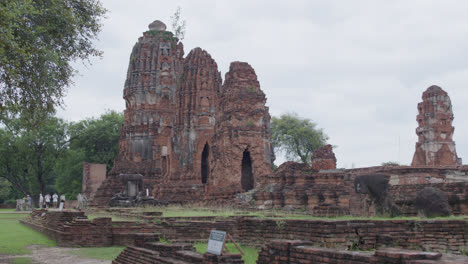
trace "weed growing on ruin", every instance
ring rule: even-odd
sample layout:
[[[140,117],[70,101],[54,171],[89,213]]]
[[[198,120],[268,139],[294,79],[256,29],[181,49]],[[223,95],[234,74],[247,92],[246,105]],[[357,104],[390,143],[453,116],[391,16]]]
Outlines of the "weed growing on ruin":
[[[170,244],[168,245],[172,244],[172,241],[168,240],[165,235],[166,234],[162,234],[159,238],[159,241],[158,242],[165,244]]]
[[[245,90],[249,93],[256,93],[256,91],[255,87],[251,86],[247,86],[246,88],[245,86]]]
[[[164,42],[171,41],[171,42],[175,41],[175,39],[173,33],[168,31],[162,31],[150,30],[145,32],[147,33],[145,34],[152,36],[157,36],[161,38]]]
[[[246,123],[246,126],[250,128],[254,127],[255,125],[254,121],[249,119]]]
[[[13,261],[14,264],[27,264],[32,263],[32,259],[28,257],[16,257],[18,258],[14,258]]]
[[[285,221],[283,220],[278,220],[280,221],[276,221],[277,228],[280,230],[283,230],[285,225]]]

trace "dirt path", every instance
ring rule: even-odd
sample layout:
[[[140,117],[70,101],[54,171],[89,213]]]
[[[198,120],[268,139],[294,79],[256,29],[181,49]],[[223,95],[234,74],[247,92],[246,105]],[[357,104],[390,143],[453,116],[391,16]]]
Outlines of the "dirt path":
[[[111,260],[99,260],[80,257],[70,253],[71,251],[78,250],[77,248],[51,247],[45,247],[38,245],[31,245],[26,247],[31,250],[33,254],[25,255],[18,255],[14,256],[8,255],[0,255],[0,263],[12,263],[13,258],[20,257],[28,257],[32,258],[32,263],[37,264],[61,264],[65,263],[94,264],[111,264]]]

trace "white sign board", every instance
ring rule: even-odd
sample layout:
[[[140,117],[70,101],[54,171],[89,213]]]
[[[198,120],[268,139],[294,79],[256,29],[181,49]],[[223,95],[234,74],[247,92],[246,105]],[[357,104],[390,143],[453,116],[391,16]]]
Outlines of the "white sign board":
[[[217,255],[221,255],[222,253],[224,243],[226,235],[226,232],[224,231],[212,230],[210,234],[206,252],[209,253]]]
[[[60,202],[59,207],[59,211],[62,211],[64,206],[64,203],[62,202]]]

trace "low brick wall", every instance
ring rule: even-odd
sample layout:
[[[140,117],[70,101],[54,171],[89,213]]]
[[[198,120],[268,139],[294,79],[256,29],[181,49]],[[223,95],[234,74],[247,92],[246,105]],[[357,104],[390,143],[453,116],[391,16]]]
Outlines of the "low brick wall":
[[[30,219],[19,220],[21,223],[30,227],[44,234],[50,238],[56,240],[59,246],[83,246],[87,247],[100,246],[129,245],[134,245],[136,240],[145,240],[145,237],[149,237],[153,241],[157,240],[159,236],[154,232],[154,228],[144,223],[130,222],[112,222],[110,218],[98,218],[91,220],[87,219],[84,212],[70,211],[58,211],[36,210],[31,213]]]
[[[468,257],[464,256],[444,255],[434,252],[426,252],[405,250],[390,248],[378,250],[374,252],[364,252],[348,251],[325,248],[315,247],[311,245],[312,243],[307,241],[293,240],[274,240],[261,248],[257,264],[278,264],[301,263],[318,263],[325,264],[329,263],[338,264],[365,264],[369,263],[422,264],[450,263],[457,264],[468,263]]]
[[[411,249],[417,249],[458,254],[462,253],[468,241],[468,228],[465,220],[341,220],[337,221],[315,220],[290,220],[235,217],[214,221],[183,221],[151,223],[124,221],[111,222],[110,218],[97,218],[92,220],[86,219],[83,212],[64,212],[37,210],[31,214],[30,219],[25,219],[23,223],[30,226],[54,239],[62,246],[99,246],[122,245],[135,245],[135,241],[144,234],[156,241],[159,235],[168,240],[179,242],[207,241],[211,230],[215,229],[227,231],[239,242],[245,245],[261,246],[269,241],[277,239],[285,239],[309,241],[315,246],[351,250],[371,250],[387,246]]]
[[[125,264],[129,263],[138,264],[166,263],[189,264],[236,264],[241,264],[245,263],[241,260],[241,255],[237,254],[224,254],[221,256],[210,254],[203,254],[195,252],[195,249],[192,244],[185,244],[181,243],[167,244],[155,242],[151,242],[149,243],[145,243],[137,247],[131,246],[128,247],[111,263],[116,264]]]
[[[316,246],[342,249],[369,250],[387,246],[412,249],[419,248],[429,251],[447,252],[460,254],[468,241],[468,231],[466,221],[460,220],[345,220],[334,221],[314,220],[285,220],[253,219],[242,219],[239,223],[236,237],[243,244],[258,246],[275,239],[288,239],[309,241]]]

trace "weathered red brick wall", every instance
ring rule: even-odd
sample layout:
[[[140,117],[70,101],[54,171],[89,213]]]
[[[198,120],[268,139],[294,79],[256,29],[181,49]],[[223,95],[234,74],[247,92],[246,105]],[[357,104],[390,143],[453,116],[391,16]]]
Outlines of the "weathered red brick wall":
[[[89,199],[93,199],[94,195],[97,190],[106,179],[106,164],[101,164],[89,163],[83,162],[83,170],[82,189],[82,193],[86,195]]]
[[[412,250],[405,250],[390,248],[377,250],[374,252],[348,251],[316,247],[310,241],[290,240],[273,240],[263,247],[259,253],[258,264],[278,264],[301,263],[317,263],[350,264],[348,263],[359,264],[376,263],[415,264],[458,263],[456,264],[468,263],[468,257],[464,256],[442,255],[441,253],[429,252],[424,252]]]
[[[97,246],[132,245],[141,237],[149,236],[155,239],[159,237],[153,232],[154,228],[143,223],[131,222],[112,222],[110,218],[98,218],[91,220],[87,219],[83,212],[67,211],[58,211],[36,210],[31,213],[30,218],[20,221],[24,224],[40,232],[57,241],[58,245],[63,246],[84,246],[88,247]]]
[[[346,170],[324,171],[319,172],[308,165],[291,162],[286,162],[273,173],[262,178],[260,186],[254,196],[256,206],[261,209],[269,209],[274,208],[292,210],[307,211],[316,216],[333,216],[340,215],[373,216],[374,210],[369,196],[357,193],[354,186],[354,180],[356,176],[365,174],[382,173],[389,175],[389,194],[396,204],[400,206],[404,215],[418,215],[413,206],[413,202],[418,192],[424,188],[430,186],[440,189],[448,198],[454,214],[468,214],[468,166],[453,167],[443,166],[432,167],[384,166]]]
[[[351,249],[370,250],[384,246],[391,246],[403,248],[422,248],[428,251],[449,252],[460,254],[464,246],[468,242],[466,222],[461,220],[440,220],[436,221],[430,220],[425,221],[405,220],[390,220],[386,221],[366,220],[344,220],[334,221],[312,220],[280,220],[258,219],[244,219],[239,222],[237,238],[243,243],[257,246],[274,239],[292,239],[309,241],[317,246],[344,249]]]
[[[336,162],[337,160],[333,151],[333,149],[332,145],[328,144],[314,151],[311,157],[311,165],[313,169],[318,170],[327,170],[336,169]]]

